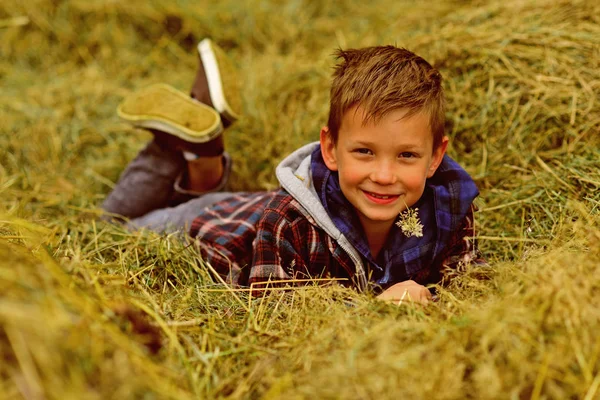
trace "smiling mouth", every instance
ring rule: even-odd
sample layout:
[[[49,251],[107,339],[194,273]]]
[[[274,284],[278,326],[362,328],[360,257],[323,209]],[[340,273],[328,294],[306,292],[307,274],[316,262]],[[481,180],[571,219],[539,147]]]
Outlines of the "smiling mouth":
[[[370,198],[377,201],[377,200],[381,201],[388,202],[392,201],[399,197],[399,195],[391,194],[381,194],[365,191],[363,192]]]
[[[384,199],[388,199],[392,197],[398,197],[395,195],[380,195],[375,193],[369,192],[368,193],[369,195],[374,197],[377,198]]]

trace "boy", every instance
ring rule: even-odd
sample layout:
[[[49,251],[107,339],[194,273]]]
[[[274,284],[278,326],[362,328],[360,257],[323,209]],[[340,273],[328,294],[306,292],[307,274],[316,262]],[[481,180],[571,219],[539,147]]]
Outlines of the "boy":
[[[338,62],[333,75],[328,124],[320,131],[320,142],[308,144],[286,157],[275,170],[282,188],[274,192],[244,193],[223,192],[232,163],[223,147],[222,130],[239,117],[239,100],[230,86],[237,81],[231,76],[232,70],[221,50],[207,39],[198,45],[200,64],[190,98],[164,85],[153,86],[129,97],[119,107],[120,117],[154,133],[154,139],[127,168],[102,207],[108,212],[129,218],[129,227],[167,231],[189,229],[189,235],[196,239],[201,255],[229,284],[246,285],[272,281],[326,277],[344,278],[361,291],[370,288],[383,291],[378,297],[389,300],[411,299],[425,304],[432,296],[423,285],[440,281],[445,272],[464,262],[477,261],[477,254],[469,242],[473,235],[473,200],[478,194],[475,184],[466,172],[445,154],[449,139],[444,134],[444,100],[440,74],[423,59],[405,49],[383,46],[337,52]]]

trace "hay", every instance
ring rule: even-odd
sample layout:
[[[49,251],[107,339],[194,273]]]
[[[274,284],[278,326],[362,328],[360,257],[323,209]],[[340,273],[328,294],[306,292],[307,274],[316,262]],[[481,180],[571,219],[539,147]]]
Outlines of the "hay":
[[[600,6],[590,1],[493,1],[468,3],[445,0],[434,5],[376,0],[371,2],[265,1],[178,2],[38,1],[3,1],[0,13],[0,255],[0,398],[195,398],[199,397],[436,398],[597,398],[600,394],[599,289],[600,243]],[[275,188],[274,165],[291,150],[316,137],[327,116],[328,82],[333,48],[393,43],[412,49],[437,65],[446,79],[451,153],[474,176],[482,191],[477,218],[480,241],[495,271],[462,270],[452,286],[442,291],[440,302],[423,309],[410,306],[397,308],[334,286],[272,293],[256,301],[212,283],[208,269],[197,265],[194,252],[174,237],[130,233],[97,221],[97,207],[123,168],[150,136],[130,129],[115,117],[116,104],[131,90],[162,81],[187,92],[195,72],[194,46],[203,36],[211,36],[237,61],[243,75],[246,116],[227,133],[227,145],[236,160],[233,189],[252,190]]]

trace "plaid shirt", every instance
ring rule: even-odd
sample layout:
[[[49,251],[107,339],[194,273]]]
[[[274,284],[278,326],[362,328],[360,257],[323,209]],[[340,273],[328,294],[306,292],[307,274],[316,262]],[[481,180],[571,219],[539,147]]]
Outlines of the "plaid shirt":
[[[347,252],[330,236],[319,225],[297,200],[284,189],[272,192],[238,193],[202,211],[192,224],[190,235],[197,238],[202,257],[229,283],[242,286],[276,280],[304,279],[324,277],[347,278],[351,284],[355,273],[355,263]],[[411,278],[420,284],[437,283],[463,262],[483,262],[473,244],[473,199],[477,193],[472,182],[464,170],[449,158],[445,158],[437,172],[428,182],[428,188],[420,209],[419,215],[427,233],[426,237],[403,239],[397,231],[392,232],[393,239],[382,252],[382,259],[372,259],[364,238],[351,232],[362,232],[355,219],[345,217],[354,215],[343,197],[328,196],[323,193],[335,194],[336,176],[319,169],[313,158],[312,169],[315,187],[330,217],[360,253],[371,282],[380,289]]]

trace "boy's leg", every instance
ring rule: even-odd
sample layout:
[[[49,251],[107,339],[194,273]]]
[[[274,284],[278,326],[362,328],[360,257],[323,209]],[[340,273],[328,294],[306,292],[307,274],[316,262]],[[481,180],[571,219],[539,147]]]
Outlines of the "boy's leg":
[[[239,88],[239,80],[235,73],[235,69],[222,50],[209,39],[205,39],[198,44],[199,63],[198,70],[189,96],[165,84],[156,84],[142,89],[127,97],[119,106],[117,112],[122,119],[138,127],[152,130],[156,135],[160,134],[160,139],[175,148],[205,157],[217,156],[223,153],[222,130],[238,119],[241,113],[241,100]]]
[[[199,157],[194,155],[193,159],[186,159],[186,164],[182,172],[176,179],[174,183],[174,192],[168,205],[172,207],[191,200],[209,193],[225,191],[231,171],[232,162],[228,153],[224,152],[223,154],[216,156]],[[190,153],[184,152],[184,158],[189,158]]]
[[[231,158],[225,153],[217,159],[221,164],[221,168],[209,169],[214,167],[214,158],[209,160],[206,166],[201,165],[204,157],[197,158],[193,163],[188,162],[188,167],[176,179],[174,185],[175,192],[173,198],[179,199],[170,203],[176,206],[156,209],[137,218],[132,219],[127,223],[127,227],[133,230],[144,228],[160,233],[171,233],[177,231],[184,233],[188,232],[194,219],[199,215],[199,211],[221,200],[230,197],[233,193],[223,191],[226,187],[231,171]],[[196,169],[200,172],[205,172],[206,179],[201,179],[192,184],[186,184],[186,170],[188,174]],[[221,171],[219,176],[217,171]],[[216,182],[215,177],[219,178]]]
[[[126,225],[130,230],[136,230],[144,228],[159,233],[168,233],[179,232],[185,235],[189,230],[193,221],[199,214],[200,210],[210,206],[224,199],[231,197],[234,194],[230,192],[214,192],[205,194],[174,207],[161,208],[150,212],[140,217],[129,220]]]
[[[166,207],[174,192],[174,182],[184,169],[186,164],[181,152],[170,148],[155,138],[147,145],[125,169],[115,187],[102,204],[102,208],[109,214],[129,218],[136,218],[156,209]]]
[[[127,121],[151,131],[156,137],[126,169],[115,188],[103,204],[103,208],[110,213],[122,215],[129,218],[135,218],[157,209],[187,201],[207,192],[223,190],[228,178],[232,162],[224,153],[221,119],[227,125],[239,117],[239,109],[232,108],[232,104],[239,106],[239,94],[234,91],[237,82],[233,68],[220,49],[206,38],[198,45],[199,67],[192,89],[191,99],[167,85],[156,85],[133,94],[119,106],[119,115]],[[182,152],[190,156],[184,158]],[[213,108],[217,106],[218,114]]]
[[[131,219],[142,216],[154,210],[176,205],[190,200],[208,193],[223,191],[226,187],[231,171],[231,159],[227,153],[214,157],[199,157],[187,162],[180,150],[173,150],[155,138],[146,146],[126,168],[115,187],[105,200],[102,207],[107,213]]]
[[[216,187],[221,181],[225,168],[222,155],[211,157],[202,157],[187,159],[184,153],[184,158],[186,158],[187,164],[186,182],[184,182],[186,188],[192,191],[199,192],[206,192]]]

